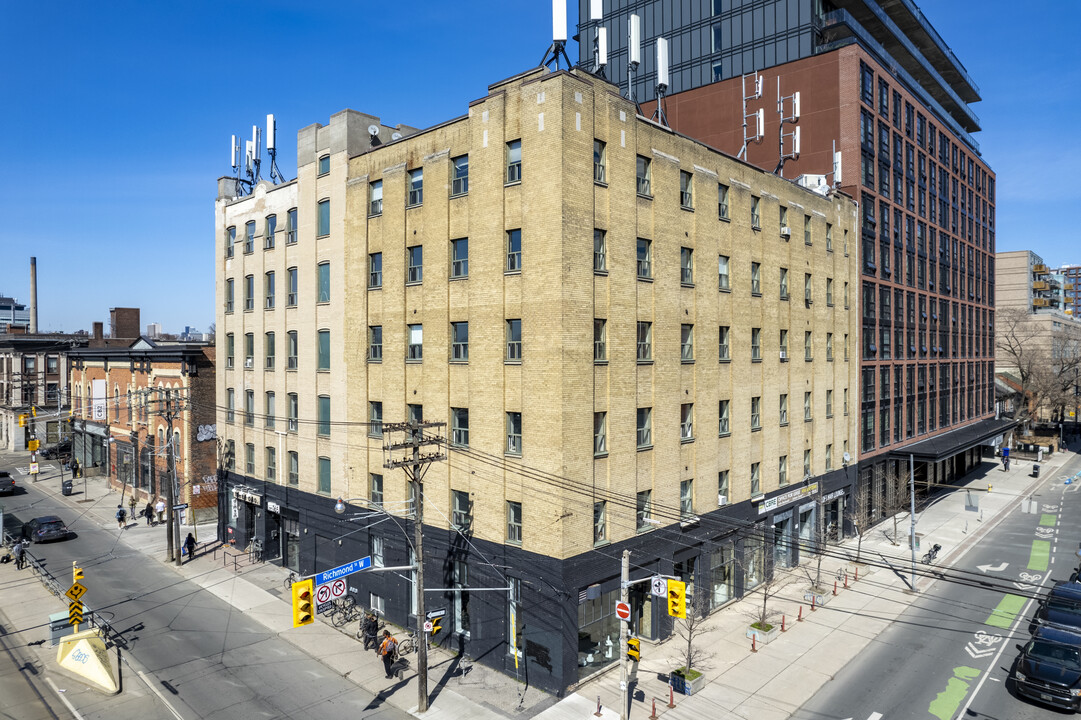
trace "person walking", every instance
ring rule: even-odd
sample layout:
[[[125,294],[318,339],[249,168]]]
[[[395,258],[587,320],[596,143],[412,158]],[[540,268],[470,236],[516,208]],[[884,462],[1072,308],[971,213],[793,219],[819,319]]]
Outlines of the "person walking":
[[[189,561],[193,560],[196,546],[196,541],[192,533],[189,533],[184,542],[184,549]]]
[[[379,648],[379,652],[383,662],[387,679],[393,678],[392,666],[395,661],[395,657],[397,652],[397,640],[390,634],[389,630],[383,630],[383,639]]]
[[[77,458],[72,460],[70,466],[72,475],[71,476],[73,480],[78,477],[80,466]]]
[[[377,639],[378,631],[378,620],[375,614],[369,611],[365,616],[362,622],[362,635],[364,646],[364,650],[368,650],[370,647],[378,649],[378,643]]]
[[[143,512],[146,522],[146,524],[148,527],[153,525],[154,512],[152,503],[148,500],[145,508]]]
[[[22,540],[18,540],[13,547],[13,552],[17,571],[20,570],[24,567],[25,561],[25,554],[24,541]]]
[[[164,501],[159,498],[157,502],[154,507],[154,509],[157,514],[157,522],[160,523],[164,522],[165,505]]]
[[[126,512],[122,505],[117,505],[118,508],[115,514],[119,529],[124,529],[126,525]]]
[[[128,514],[134,521],[136,517],[135,509],[137,504],[137,500],[133,493],[128,502],[129,510]]]

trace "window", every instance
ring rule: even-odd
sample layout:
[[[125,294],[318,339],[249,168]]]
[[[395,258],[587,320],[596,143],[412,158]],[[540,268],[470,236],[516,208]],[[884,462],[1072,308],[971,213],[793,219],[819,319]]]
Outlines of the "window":
[[[229,332],[226,336],[226,349],[225,356],[226,354],[225,364],[226,368],[233,368],[234,366],[235,345],[234,334]]]
[[[718,210],[719,218],[727,220],[729,217],[729,203],[728,201],[729,187],[723,184],[718,184]]]
[[[321,237],[329,235],[330,231],[330,201],[327,199],[319,201],[317,209],[317,236]]]
[[[637,408],[637,449],[647,449],[652,447],[651,426],[651,408]]]
[[[760,410],[761,406],[761,398],[757,396],[751,398],[751,430],[757,430],[761,428],[761,414]]]
[[[680,170],[680,207],[686,209],[693,209],[693,188],[692,173]]]
[[[651,160],[643,156],[637,156],[636,167],[637,194],[644,196],[651,196]]]
[[[521,362],[522,358],[521,319],[508,319],[506,322],[506,362],[515,363]]]
[[[729,268],[729,257],[724,255],[719,255],[718,266],[718,286],[720,291],[730,291]]]
[[[827,444],[825,448],[825,469],[827,472],[833,470],[832,459],[832,444]]]
[[[451,408],[452,431],[451,434],[451,444],[460,447],[469,447],[469,412],[467,408]]]
[[[373,567],[384,567],[385,563],[385,547],[384,538],[373,535],[371,538],[371,544],[370,549],[371,563]]]
[[[266,216],[265,223],[264,246],[265,250],[273,249],[275,245],[276,224],[277,220],[275,215]]]
[[[826,283],[826,302],[827,306],[831,307],[834,305],[833,286],[833,278],[827,278]]]
[[[264,337],[265,363],[265,368],[272,371],[275,367],[275,332],[267,332]]]
[[[292,486],[297,486],[299,483],[299,457],[297,451],[288,451],[288,470],[287,483]]]
[[[731,360],[729,340],[730,330],[729,326],[719,326],[719,362],[727,362]]]
[[[244,424],[247,426],[254,426],[254,390],[245,390],[245,413]]]
[[[602,456],[607,455],[606,428],[606,412],[594,412],[594,452],[595,456]]]
[[[848,388],[843,388],[843,414],[848,416],[849,410],[849,393]]]
[[[369,428],[368,435],[372,437],[383,437],[383,411],[382,402],[378,401],[369,401]]]
[[[469,189],[469,163],[468,154],[452,158],[452,179],[451,196],[455,197],[467,194]]]
[[[451,322],[451,362],[468,362],[469,342],[469,333],[468,322]]]
[[[521,272],[522,268],[522,238],[520,229],[507,230],[506,237],[507,250],[506,273],[512,273]]]
[[[636,528],[639,533],[651,529],[651,490],[637,492],[636,501]]]
[[[249,476],[254,476],[255,470],[255,449],[254,444],[248,442],[245,446],[245,473]]]
[[[813,299],[812,294],[812,275],[809,273],[805,273],[805,281],[804,285],[805,299],[805,304],[808,305],[812,304]]]
[[[752,361],[761,361],[761,328],[751,328],[751,357]]]
[[[788,358],[788,329],[781,329],[779,332],[779,339],[780,361],[783,362],[787,362]]]
[[[606,320],[594,318],[594,362],[607,362],[606,347]]]
[[[317,302],[322,303],[330,301],[330,267],[329,263],[320,263],[317,267]]]
[[[640,279],[649,279],[652,277],[651,272],[651,243],[649,239],[637,238],[637,277]]]
[[[507,501],[506,507],[507,513],[507,542],[511,544],[522,545],[522,506],[520,502],[511,501]]]
[[[298,366],[298,340],[297,331],[287,331],[287,368],[291,370],[296,370]]]
[[[227,228],[226,248],[225,257],[230,258],[234,257],[236,237],[236,226]]]
[[[761,296],[761,265],[757,262],[751,262],[751,292],[752,296]]]
[[[384,490],[383,477],[381,474],[369,473],[369,488],[370,502],[374,505],[382,505],[384,501]]]
[[[254,241],[256,224],[254,220],[247,222],[245,227],[244,248],[244,253],[247,254],[254,252]]]
[[[754,229],[760,229],[760,198],[756,196],[751,196],[751,227]]]
[[[287,430],[294,433],[298,431],[298,424],[299,404],[298,395],[295,393],[288,393],[288,400]]]
[[[328,396],[318,396],[318,417],[317,434],[321,436],[330,436],[330,414],[331,398]]]
[[[827,222],[826,229],[826,252],[833,252],[833,240],[832,225]]]
[[[807,422],[812,420],[812,393],[809,391],[804,391],[804,400],[803,404],[804,408],[804,421]]]
[[[597,545],[607,541],[606,522],[606,501],[599,501],[594,503],[593,519],[594,531],[594,544]]]
[[[510,141],[506,145],[506,183],[509,184],[521,182],[522,172],[521,140]]]
[[[829,418],[833,416],[833,389],[826,389],[826,405],[825,409],[826,413],[826,417]]]
[[[317,370],[330,370],[330,330],[319,330],[317,334]]]
[[[287,216],[286,239],[286,244],[295,244],[297,241],[297,231],[298,227],[297,216],[297,209],[293,208],[288,211]]]
[[[468,276],[468,238],[459,238],[451,241],[451,278],[463,278]]]
[[[460,532],[468,533],[471,529],[472,523],[471,502],[468,493],[464,491],[452,490],[452,524],[454,528]]]
[[[804,478],[809,478],[812,474],[812,466],[811,449],[805,449],[803,456],[804,460],[803,464],[804,470]]]
[[[254,333],[245,333],[245,369],[251,369],[254,367]]]
[[[418,245],[407,247],[407,271],[406,284],[412,284],[421,283],[423,278],[423,246]]]
[[[779,208],[779,225],[781,229],[780,232],[783,237],[787,237],[791,232],[788,221],[788,208],[782,204]]]
[[[418,361],[422,360],[423,350],[423,329],[422,324],[409,324],[407,327],[408,340],[407,351],[407,361]]]
[[[295,307],[298,302],[298,272],[296,266],[287,270],[288,289],[287,298],[287,307]]]
[[[266,480],[269,482],[276,482],[276,452],[274,446],[267,446],[265,449],[265,468]]]
[[[726,436],[730,434],[730,420],[729,416],[730,408],[730,400],[719,400],[719,436]]]
[[[683,324],[681,327],[681,360],[684,362],[694,362],[694,353],[693,324]]]
[[[603,273],[607,271],[606,262],[606,233],[604,230],[594,229],[594,272]]]
[[[275,306],[275,273],[271,271],[266,273],[265,274],[264,281],[265,301],[264,305],[266,310],[272,310]]]
[[[779,457],[778,474],[778,485],[782,487],[788,484],[787,455],[783,455]]]
[[[681,405],[681,414],[680,437],[682,442],[694,441],[693,424],[694,407],[692,403],[685,403]]]
[[[382,288],[382,253],[378,252],[369,254],[369,280],[368,289]]]
[[[693,479],[681,480],[680,487],[680,519],[684,521],[690,520],[694,518],[693,501]]]
[[[780,268],[779,283],[779,296],[781,300],[787,300],[789,296],[788,283],[788,269],[783,267]]]
[[[318,457],[318,479],[317,492],[330,495],[331,491],[331,463],[330,458],[324,457]]]
[[[832,362],[834,358],[833,347],[833,333],[829,332],[828,331],[826,339],[826,358],[827,362]]]
[[[760,463],[756,462],[751,464],[750,480],[751,492],[752,498],[761,494],[760,477]]]
[[[225,296],[225,313],[231,313],[234,311],[234,279],[229,277],[226,281]]]
[[[318,158],[318,163],[317,176],[322,176],[330,173],[330,158],[328,154]]]
[[[247,275],[244,280],[244,311],[250,311],[254,309],[254,275]]]
[[[729,470],[722,470],[718,472],[718,505],[721,506],[728,504],[729,492]]]
[[[232,388],[228,388],[226,398],[227,402],[226,419],[226,423],[233,423],[235,420],[235,390]]]
[[[423,168],[408,171],[407,186],[408,190],[407,199],[407,208],[419,206],[423,203]]]
[[[788,424],[788,394],[781,394],[779,398],[779,423],[782,427]]]
[[[374,180],[369,185],[369,216],[377,216],[382,214],[383,210],[383,180]]]
[[[511,455],[522,455],[522,417],[520,412],[506,412],[506,454]]]
[[[637,362],[652,362],[652,323],[645,321],[639,321],[637,324]]]
[[[693,286],[694,282],[693,263],[693,249],[682,247],[680,251],[681,273],[680,279],[683,286]]]
[[[594,178],[595,182],[600,183],[606,183],[606,143],[595,139],[593,144]]]

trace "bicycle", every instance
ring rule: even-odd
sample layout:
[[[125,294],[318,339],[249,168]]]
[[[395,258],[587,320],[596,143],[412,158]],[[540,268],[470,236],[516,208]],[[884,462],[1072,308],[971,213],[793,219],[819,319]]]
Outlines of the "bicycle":
[[[416,632],[413,630],[406,630],[407,636],[398,644],[398,653],[400,657],[411,653],[417,651],[416,638]]]
[[[929,551],[922,556],[922,562],[925,564],[931,564],[935,559],[942,546],[936,543],[932,547]]]
[[[284,588],[287,592],[291,591],[292,585],[301,580],[301,576],[295,572],[290,572],[284,581]]]
[[[332,601],[333,607],[330,613],[330,618],[334,627],[342,627],[350,622],[359,619],[361,612],[357,605],[355,598],[350,594]]]
[[[366,616],[370,613],[376,619],[374,631],[366,638],[364,633],[365,629],[363,619],[355,634],[356,639],[360,640],[365,642],[365,650],[369,644],[378,649],[380,632],[386,627],[384,623],[377,612],[373,610],[367,610],[362,614]]]

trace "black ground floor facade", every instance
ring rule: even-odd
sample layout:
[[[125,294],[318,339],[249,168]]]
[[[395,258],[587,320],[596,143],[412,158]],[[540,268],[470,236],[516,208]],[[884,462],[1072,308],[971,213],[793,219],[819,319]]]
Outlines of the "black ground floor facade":
[[[512,675],[516,673],[530,685],[561,694],[617,661],[620,634],[614,606],[619,597],[621,553],[630,549],[632,581],[657,575],[677,577],[688,583],[688,597],[703,614],[716,610],[757,587],[778,566],[795,566],[813,554],[818,543],[841,540],[850,530],[848,506],[857,468],[846,467],[746,502],[724,506],[687,522],[659,527],[622,542],[608,543],[563,560],[429,526],[424,531],[425,611],[446,609],[442,631],[433,639],[442,646]],[[412,565],[412,521],[360,506],[349,506],[343,514],[334,513],[335,499],[226,472],[220,484],[219,533],[223,541],[239,547],[255,546],[264,558],[307,576],[371,555],[375,566],[394,567]],[[392,623],[411,627],[415,624],[414,576],[409,570],[357,573],[348,577],[348,590],[362,606],[377,608]],[[674,631],[663,598],[652,598],[648,581],[631,586],[632,631],[647,641],[663,640]],[[510,639],[514,633],[519,659],[517,672]]]

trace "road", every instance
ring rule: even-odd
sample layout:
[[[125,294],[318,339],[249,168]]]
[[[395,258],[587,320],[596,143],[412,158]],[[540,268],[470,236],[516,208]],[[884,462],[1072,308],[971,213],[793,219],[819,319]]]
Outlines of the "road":
[[[843,718],[883,720],[912,719],[1022,720],[1057,717],[1062,713],[1030,703],[1016,695],[1010,678],[1019,647],[1026,642],[1035,603],[1031,598],[1068,576],[1078,563],[1075,552],[1081,545],[1081,529],[1073,520],[1081,510],[1081,483],[1064,484],[1063,479],[1081,472],[1081,461],[1074,457],[1058,474],[1043,481],[1037,494],[1038,513],[1012,510],[982,540],[945,568],[937,568],[942,577],[922,589],[921,597],[793,716],[793,720],[819,720]]]
[[[36,486],[23,477],[18,478],[25,493],[4,500],[8,515],[23,521],[39,515],[58,514],[78,536],[63,542],[33,546],[32,550],[53,574],[68,583],[72,561],[77,559],[86,572],[87,604],[103,614],[114,628],[124,633],[129,670],[125,678],[125,695],[133,692],[146,697],[129,713],[107,717],[177,717],[184,720],[254,718],[408,718],[407,714],[391,706],[305,654],[277,634],[194,583],[184,579],[158,559],[145,555],[129,542],[137,539],[136,529],[118,530],[107,500],[98,507],[77,504],[78,495],[66,499],[49,493],[44,482]],[[0,667],[18,666],[19,657],[0,657]],[[57,695],[41,694],[55,705]]]

